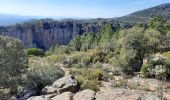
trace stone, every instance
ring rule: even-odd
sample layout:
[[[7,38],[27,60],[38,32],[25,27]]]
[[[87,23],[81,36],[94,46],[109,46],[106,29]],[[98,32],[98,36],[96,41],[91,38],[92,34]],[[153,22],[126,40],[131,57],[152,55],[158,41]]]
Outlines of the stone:
[[[58,94],[51,94],[47,95],[35,96],[31,97],[28,99],[26,100],[49,100],[57,95]]]
[[[26,100],[49,100],[47,99],[46,99],[42,96],[34,96],[28,99]]]
[[[75,100],[94,100],[95,98],[95,92],[91,90],[87,89],[82,91],[81,91],[75,94],[74,99]]]
[[[52,98],[49,100],[73,100],[73,93],[69,92],[65,92]],[[82,100],[81,98],[80,100]]]
[[[66,76],[62,78],[61,78],[56,81],[50,86],[46,86],[46,87],[42,89],[42,94],[51,94],[56,93],[60,94],[64,92],[71,91],[69,92],[76,93],[77,92],[79,88],[78,89],[78,84],[74,77],[71,75],[67,75],[69,76]]]

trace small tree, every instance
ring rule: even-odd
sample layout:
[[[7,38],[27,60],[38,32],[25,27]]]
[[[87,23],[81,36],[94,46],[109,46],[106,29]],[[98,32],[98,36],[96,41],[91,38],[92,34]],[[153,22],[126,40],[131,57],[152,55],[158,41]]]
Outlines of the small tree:
[[[23,49],[23,45],[22,45],[21,41],[20,41],[16,39],[10,38],[5,36],[4,38],[4,36],[0,36],[0,87],[7,88],[11,88],[9,89],[14,90],[16,87],[18,83],[17,82],[18,79],[20,79],[20,76],[24,69],[25,69],[27,61],[27,58],[25,53]]]
[[[77,35],[79,36],[74,37],[71,41],[69,45],[72,47],[73,47],[78,51],[80,51],[82,44],[81,40],[81,36]]]

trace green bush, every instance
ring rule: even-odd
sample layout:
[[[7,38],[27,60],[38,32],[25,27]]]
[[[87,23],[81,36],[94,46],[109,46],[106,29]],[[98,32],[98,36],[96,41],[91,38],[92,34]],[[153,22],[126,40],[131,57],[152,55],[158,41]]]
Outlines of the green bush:
[[[71,67],[76,64],[78,63],[78,58],[76,57],[65,57],[65,59],[63,59],[63,64],[65,64],[69,67]]]
[[[46,55],[59,54],[70,54],[73,50],[74,52],[74,48],[73,48],[69,46],[63,46],[55,45],[57,46],[52,46],[46,53]]]
[[[170,58],[168,58],[165,60],[165,64],[166,68],[168,74],[170,75]]]
[[[10,91],[15,91],[17,87],[19,84],[20,77],[21,75],[24,71],[26,69],[28,60],[26,55],[24,51],[24,48],[21,41],[17,39],[15,39],[8,37],[4,36],[0,36],[0,87],[3,88],[8,88],[12,90]]]
[[[72,64],[71,68],[72,67],[77,68],[82,68],[82,65],[78,63],[76,64]]]
[[[97,50],[93,55],[93,59],[94,57],[93,62],[94,63],[98,61],[101,62],[104,62],[106,55],[107,57],[107,52],[101,50]]]
[[[32,56],[30,55],[37,56],[41,56],[41,57],[45,56],[45,52],[41,49],[35,48],[28,48],[30,49],[26,49],[26,52],[28,56]]]
[[[102,68],[103,66],[103,64],[99,62],[96,62],[93,66],[96,68]]]
[[[40,90],[47,85],[51,84],[51,83],[60,78],[64,76],[64,71],[59,68],[58,68],[52,64],[48,63],[48,64],[35,63],[34,65],[30,66],[30,67],[26,73],[27,74],[23,75],[23,84],[25,88],[32,88]]]
[[[147,78],[154,76],[152,75],[153,73],[151,75],[151,71],[152,65],[148,64],[143,64],[143,66],[142,66],[140,71],[142,75],[143,76]]]
[[[82,68],[76,69],[78,68],[73,68],[70,70],[70,74],[74,75],[75,77],[76,75],[76,79],[80,85],[80,88],[83,89],[91,89],[95,91],[98,91],[99,90],[100,80],[102,79],[103,73],[102,71],[98,69],[94,70],[92,69]]]
[[[93,63],[95,63],[99,61],[100,62],[101,60],[100,56],[97,56],[93,58]]]
[[[55,53],[62,54],[70,54],[73,50],[74,52],[74,48],[67,46],[60,46],[57,50],[56,52],[55,50]]]
[[[87,80],[83,82],[81,86],[81,90],[82,88],[83,90],[86,89],[90,89],[96,91],[96,92],[100,90],[99,89],[100,82],[95,80]]]
[[[170,72],[170,68],[169,64],[170,66],[169,61],[170,63],[169,58],[161,58],[161,60],[159,56],[158,58],[154,57],[156,58],[150,60],[148,63],[144,64],[143,65],[140,71],[141,71],[141,74],[145,77],[151,77],[159,79],[163,79],[168,77],[170,75],[169,70]]]
[[[166,68],[166,66],[162,65],[156,65],[154,69],[155,73],[155,78],[159,79],[163,79],[167,77],[168,75]]]
[[[92,57],[88,56],[84,56],[83,58],[82,56],[81,63],[83,65],[88,66],[92,61]]]
[[[164,52],[162,55],[165,57],[170,57],[170,51],[168,52]]]
[[[57,63],[55,62],[59,61],[59,57],[57,55],[53,54],[53,55],[46,56],[48,57],[46,58],[54,63]]]

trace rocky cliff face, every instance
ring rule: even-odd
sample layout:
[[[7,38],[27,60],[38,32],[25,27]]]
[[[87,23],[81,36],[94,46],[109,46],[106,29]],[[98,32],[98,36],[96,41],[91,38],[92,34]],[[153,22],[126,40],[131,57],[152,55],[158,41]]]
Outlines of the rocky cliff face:
[[[3,27],[2,25],[0,28],[0,35],[5,35],[16,38],[19,38],[23,43],[26,48],[36,47],[44,49],[48,49],[49,48],[53,45],[60,44],[58,45],[63,45],[68,44],[73,37],[77,35],[82,35],[80,34],[86,33],[93,32],[94,34],[100,31],[103,25],[107,23],[103,21],[97,22],[85,22],[74,20],[67,20],[57,21],[49,19],[45,19],[43,20],[38,20],[30,22],[26,22],[22,24],[18,24],[11,26]],[[116,22],[112,22],[113,24],[113,28],[118,28],[122,25],[120,23]],[[127,24],[122,24],[126,27],[130,27],[131,25]]]

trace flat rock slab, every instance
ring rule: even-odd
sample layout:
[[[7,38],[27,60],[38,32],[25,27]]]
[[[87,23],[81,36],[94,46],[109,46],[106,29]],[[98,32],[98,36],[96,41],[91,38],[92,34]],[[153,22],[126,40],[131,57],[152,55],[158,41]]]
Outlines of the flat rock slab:
[[[75,100],[94,100],[95,98],[95,92],[91,90],[87,89],[82,91],[81,91],[75,94],[74,99]]]
[[[74,93],[76,93],[78,90],[78,84],[74,77],[71,75],[67,75],[69,76],[66,76],[57,80],[50,86],[46,86],[42,91],[43,94],[51,94],[56,93],[60,94],[64,92],[69,92],[67,91]]]

